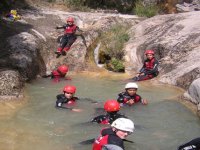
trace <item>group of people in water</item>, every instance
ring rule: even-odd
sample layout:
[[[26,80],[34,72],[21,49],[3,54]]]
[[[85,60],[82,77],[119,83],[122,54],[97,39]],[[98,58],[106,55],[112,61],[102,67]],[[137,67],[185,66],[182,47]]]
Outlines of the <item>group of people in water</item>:
[[[124,140],[129,135],[134,132],[134,123],[124,115],[120,114],[119,112],[121,107],[125,105],[131,106],[139,102],[145,105],[148,104],[147,100],[143,99],[137,94],[136,94],[138,87],[137,83],[130,82],[126,84],[124,92],[120,93],[117,100],[111,99],[112,100],[107,100],[104,104],[104,109],[106,113],[105,115],[100,115],[92,119],[91,122],[95,122],[99,124],[110,124],[111,126],[110,128],[102,129],[100,137],[95,140],[93,146],[93,150],[100,150],[104,147],[108,146],[112,148],[114,145],[115,149],[118,147],[118,149],[124,149],[123,139]],[[72,85],[66,85],[63,89],[63,94],[61,94],[57,95],[56,107],[59,108],[64,108],[69,109],[73,111],[77,111],[77,109],[74,109],[73,106],[77,101],[78,99],[75,95],[76,91],[76,87]]]
[[[137,94],[138,86],[135,82],[140,81],[151,79],[155,77],[159,74],[158,67],[158,62],[154,56],[154,50],[146,50],[145,53],[146,59],[142,67],[137,75],[130,80],[133,80],[125,85],[125,90],[118,94],[118,99],[110,99],[105,101],[104,106],[105,114],[93,118],[90,122],[95,122],[99,124],[110,124],[109,128],[102,129],[99,136],[93,143],[93,150],[124,150],[124,141],[126,141],[126,137],[132,133],[133,133],[135,128],[132,120],[128,119],[128,117],[120,113],[120,108],[126,105],[131,106],[137,103],[142,103],[143,105],[147,105],[148,101]],[[62,55],[66,55],[66,52],[70,49],[71,45],[75,42],[76,38],[75,32],[78,30],[82,32],[79,27],[74,24],[74,19],[71,17],[69,17],[66,24],[60,27],[56,27],[56,29],[64,29],[64,34],[60,41],[60,45],[55,53],[57,54],[57,58]],[[66,85],[63,89],[63,93],[56,96],[57,99],[56,104],[56,108],[62,108],[69,109],[73,111],[79,111],[79,109],[73,108],[74,104],[76,103],[78,99],[75,95],[76,91],[76,87],[72,85]],[[45,76],[53,78],[55,81],[59,81],[61,78],[70,79],[65,77],[69,69],[66,65],[61,65],[56,69],[51,72],[51,74]],[[200,150],[200,138],[197,138],[179,147],[178,150]]]

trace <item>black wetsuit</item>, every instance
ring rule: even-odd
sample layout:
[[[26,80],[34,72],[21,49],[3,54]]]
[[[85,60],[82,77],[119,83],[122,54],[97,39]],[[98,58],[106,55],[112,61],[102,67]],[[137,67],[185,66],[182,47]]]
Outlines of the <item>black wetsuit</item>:
[[[192,140],[191,141],[180,146],[179,146],[178,150],[200,150],[200,137],[197,138]]]
[[[128,118],[126,116],[116,112],[112,112],[108,113],[108,111],[106,115],[100,115],[92,119],[92,122],[96,122],[100,124],[112,124],[112,122],[119,118]]]
[[[127,102],[131,99],[133,99],[135,103],[140,102],[141,102],[142,99],[140,95],[136,94],[132,96],[130,96],[127,92],[123,92],[118,94],[118,99],[116,100],[120,103],[126,104],[126,102]]]
[[[158,68],[159,62],[154,58],[150,59],[152,60],[147,59],[145,60],[143,66],[140,70],[140,73],[144,73],[144,75],[140,75],[137,77],[131,78],[135,81],[139,81],[146,80],[156,77],[159,73]]]
[[[76,97],[72,97],[72,99],[67,99],[64,94],[60,94],[55,97],[57,97],[56,106],[57,107],[66,107],[66,108],[71,105],[74,105],[76,100],[78,100],[78,98]]]

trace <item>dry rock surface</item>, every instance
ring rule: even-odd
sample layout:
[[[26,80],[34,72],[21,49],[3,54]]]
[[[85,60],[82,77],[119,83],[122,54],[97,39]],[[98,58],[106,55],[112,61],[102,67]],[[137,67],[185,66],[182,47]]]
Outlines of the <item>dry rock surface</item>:
[[[160,70],[159,81],[169,84],[176,85],[185,89],[188,90],[189,87],[194,80],[199,79],[200,75],[200,26],[200,22],[199,15],[200,17],[200,12],[189,12],[180,14],[168,15],[156,16],[141,22],[131,28],[130,32],[131,38],[125,47],[126,55],[126,68],[127,72],[136,71],[142,66],[142,62],[144,58],[144,51],[147,49],[154,49],[156,54],[155,55],[160,63]],[[196,103],[199,102],[199,97],[193,95]],[[196,89],[200,90],[197,86]]]
[[[63,64],[67,64],[70,68],[70,70],[83,70],[87,69],[86,60],[87,51],[101,33],[112,28],[115,24],[126,24],[135,25],[139,20],[138,16],[128,15],[115,14],[97,13],[90,13],[76,12],[72,13],[50,9],[44,8],[39,9],[25,10],[21,10],[20,13],[22,16],[22,20],[14,22],[1,18],[0,24],[2,28],[0,31],[0,40],[2,41],[0,44],[0,68],[8,68],[12,70],[17,70],[22,78],[23,79],[18,81],[22,83],[25,81],[31,80],[35,78],[38,74],[43,75],[55,68],[59,65]],[[66,20],[69,16],[74,17],[76,23],[83,31],[83,37],[78,36],[77,40],[72,46],[70,50],[67,55],[56,59],[56,55],[54,53],[58,46],[57,37],[63,34],[63,30],[55,30],[56,26],[60,26],[66,23]],[[4,83],[1,89],[11,88],[4,94],[8,95],[12,95],[12,90],[11,86],[6,87]],[[0,77],[4,78],[4,73]]]

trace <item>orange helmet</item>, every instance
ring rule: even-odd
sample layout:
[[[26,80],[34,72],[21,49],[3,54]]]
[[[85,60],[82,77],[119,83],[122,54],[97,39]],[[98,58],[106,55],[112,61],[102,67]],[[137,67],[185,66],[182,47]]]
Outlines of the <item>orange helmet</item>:
[[[74,19],[71,17],[70,17],[65,21],[68,22],[74,23]]]
[[[154,55],[154,51],[152,50],[146,50],[145,53],[145,55],[150,54]]]
[[[63,74],[66,74],[68,71],[68,67],[66,65],[62,65],[58,67],[57,71]]]
[[[63,90],[64,93],[70,93],[74,94],[76,91],[76,87],[75,86],[67,85],[66,85]]]
[[[104,105],[104,109],[108,112],[113,112],[121,110],[120,109],[120,104],[115,100],[107,100]]]

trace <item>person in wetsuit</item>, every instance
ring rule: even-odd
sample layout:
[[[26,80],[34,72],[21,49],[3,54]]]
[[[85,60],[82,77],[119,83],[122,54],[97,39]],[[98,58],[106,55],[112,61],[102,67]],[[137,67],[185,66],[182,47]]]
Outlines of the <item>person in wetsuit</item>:
[[[77,38],[75,34],[77,30],[81,32],[83,31],[79,29],[79,27],[74,24],[74,19],[71,17],[70,17],[65,21],[68,23],[62,26],[56,27],[56,29],[64,29],[64,34],[61,39],[60,44],[56,52],[55,53],[57,54],[56,58],[60,57],[60,55],[66,55],[66,53],[70,48],[73,43],[74,43]]]
[[[196,138],[178,147],[178,150],[200,150],[200,137]]]
[[[121,105],[121,106],[125,105],[129,105],[130,106],[134,105],[134,104],[139,102],[145,105],[149,103],[148,102],[146,99],[142,99],[140,95],[137,94],[138,85],[137,84],[133,82],[130,82],[126,84],[125,87],[125,92],[122,92],[118,94],[118,98],[117,100]]]
[[[57,82],[60,81],[60,78],[65,78],[67,80],[71,80],[68,76],[68,78],[65,77],[68,71],[69,71],[68,66],[64,65],[59,66],[57,69],[52,70],[52,72],[51,73],[47,75],[43,75],[42,77],[47,78],[48,77],[52,77],[50,78],[55,79],[53,80]]]
[[[123,140],[125,140],[127,136],[134,132],[134,124],[130,119],[124,118],[118,118],[112,123],[111,128],[106,128],[101,130],[100,136],[94,141],[92,150],[102,150],[103,146],[105,148],[106,145],[111,145],[109,144],[115,145],[123,150],[124,150],[124,145]]]
[[[155,77],[159,74],[158,67],[159,63],[154,56],[154,51],[152,50],[146,50],[145,53],[147,59],[144,62],[143,66],[140,70],[135,77],[132,78],[133,81],[141,81],[151,79]]]
[[[104,109],[106,112],[106,114],[104,115],[100,115],[94,118],[93,118],[91,122],[97,122],[99,124],[112,124],[112,122],[119,118],[127,118],[127,117],[119,113],[118,113],[120,109],[120,104],[115,100],[107,100],[104,105]]]
[[[63,94],[60,94],[56,96],[57,99],[56,103],[56,107],[59,108],[63,108],[70,109],[70,110],[79,112],[81,110],[79,109],[74,109],[73,106],[75,106],[76,102],[79,99],[76,97],[74,97],[74,95],[76,91],[76,87],[71,85],[66,85],[63,90]]]

